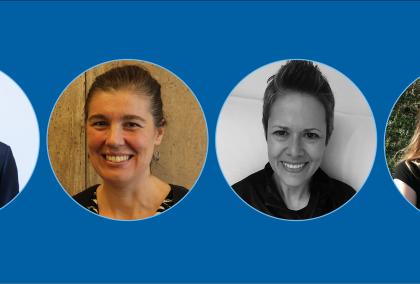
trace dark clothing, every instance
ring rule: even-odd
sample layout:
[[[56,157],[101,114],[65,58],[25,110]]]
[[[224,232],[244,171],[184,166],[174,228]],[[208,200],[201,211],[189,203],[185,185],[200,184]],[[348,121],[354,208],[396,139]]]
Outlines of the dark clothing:
[[[395,168],[394,179],[397,179],[403,182],[412,188],[415,192],[417,196],[420,196],[420,169],[418,165],[411,161],[403,161],[398,164]],[[420,198],[417,198],[416,205],[416,207],[420,209]]]
[[[99,215],[99,211],[97,201],[96,193],[99,183],[77,194],[73,197],[79,204],[91,211]],[[169,193],[157,211],[159,213],[164,211],[168,209],[174,205],[184,197],[188,193],[187,189],[181,186],[175,185],[170,184],[171,189]]]
[[[310,198],[307,206],[299,210],[292,210],[288,209],[279,192],[273,178],[273,171],[269,163],[268,163],[263,170],[258,171],[232,186],[236,193],[246,202],[251,206],[260,211],[269,215],[285,219],[308,219],[324,215],[338,208],[348,201],[355,193],[355,190],[348,185],[337,180],[331,178],[320,169],[316,171],[310,183]]]
[[[17,195],[19,191],[18,176],[16,164],[10,147],[5,144],[0,142],[0,207],[2,207],[10,201]]]

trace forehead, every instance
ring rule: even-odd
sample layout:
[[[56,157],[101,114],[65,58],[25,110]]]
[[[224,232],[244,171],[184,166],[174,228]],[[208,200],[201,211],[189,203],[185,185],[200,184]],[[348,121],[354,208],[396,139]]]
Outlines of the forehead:
[[[117,90],[115,91],[97,91],[93,94],[90,102],[88,108],[89,115],[100,113],[102,114],[111,113],[134,114],[142,114],[144,115],[148,113],[150,114],[150,97],[140,94],[134,92],[129,90]]]
[[[325,110],[322,104],[319,100],[312,96],[304,93],[290,91],[285,94],[277,98],[271,106],[269,120],[269,125],[275,125],[288,127],[305,128],[317,128],[326,129],[326,117]]]

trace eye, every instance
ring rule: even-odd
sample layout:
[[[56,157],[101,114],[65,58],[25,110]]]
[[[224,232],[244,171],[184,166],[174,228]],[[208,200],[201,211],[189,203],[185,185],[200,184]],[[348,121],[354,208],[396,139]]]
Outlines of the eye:
[[[126,122],[125,124],[124,122],[124,127],[127,129],[133,129],[142,128],[142,125],[138,124],[140,123],[134,122]]]
[[[318,133],[310,132],[306,132],[304,135],[304,137],[308,138],[310,140],[315,140],[320,138],[320,135],[316,134]]]
[[[289,133],[287,132],[289,131],[282,129],[280,129],[273,132],[273,134],[274,136],[282,138],[287,137]]]
[[[91,124],[92,127],[99,129],[105,128],[108,124],[106,121],[93,121]]]

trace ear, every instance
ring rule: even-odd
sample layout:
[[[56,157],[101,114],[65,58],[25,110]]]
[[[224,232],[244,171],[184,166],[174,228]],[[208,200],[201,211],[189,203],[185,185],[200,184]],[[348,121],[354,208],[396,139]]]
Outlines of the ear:
[[[156,130],[155,146],[156,146],[160,145],[164,135],[165,129],[162,125],[161,127],[157,127]]]

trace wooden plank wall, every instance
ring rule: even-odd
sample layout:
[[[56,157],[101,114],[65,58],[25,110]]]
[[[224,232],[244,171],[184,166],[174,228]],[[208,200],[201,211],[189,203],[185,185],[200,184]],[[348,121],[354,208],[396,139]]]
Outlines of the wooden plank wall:
[[[119,66],[133,64],[144,66],[161,85],[165,116],[168,122],[162,143],[159,147],[160,161],[152,163],[152,172],[166,182],[181,185],[190,189],[197,180],[205,161],[208,143],[207,130],[204,115],[195,97],[184,83],[167,70],[152,64],[140,61],[121,60],[106,63],[92,68],[75,79],[64,91],[58,100],[51,115],[48,131],[48,150],[51,164],[57,178],[65,190],[72,196],[90,186],[102,182],[91,166],[87,156],[85,129],[83,111],[86,95],[92,83],[97,76],[114,67]]]

